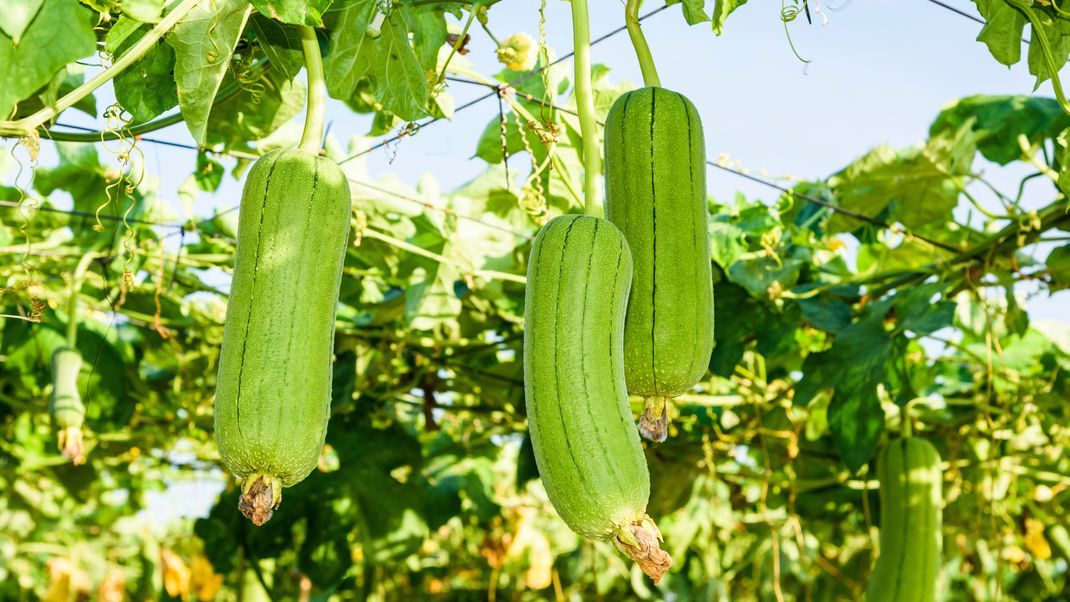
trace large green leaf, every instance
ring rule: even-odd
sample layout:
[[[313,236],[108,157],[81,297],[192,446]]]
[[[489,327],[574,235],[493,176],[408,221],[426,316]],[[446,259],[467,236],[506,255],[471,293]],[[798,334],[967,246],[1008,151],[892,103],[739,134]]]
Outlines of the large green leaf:
[[[288,77],[283,70],[270,69],[253,84],[245,87],[239,92],[214,106],[206,124],[206,141],[211,144],[221,143],[228,148],[246,148],[250,141],[254,142],[265,138],[277,130],[301,112],[305,104],[306,90],[301,83]]]
[[[894,397],[906,392],[901,377],[896,371],[905,341],[900,337],[893,338],[884,326],[884,319],[890,303],[885,301],[870,306],[861,318],[837,336],[830,351],[809,355],[803,367],[803,377],[796,388],[794,402],[803,405],[809,403],[820,391],[831,388],[834,392],[828,411],[829,429],[836,447],[848,468],[856,470],[869,461],[877,447],[884,423],[884,417],[876,387],[883,385],[891,389]]]
[[[170,46],[158,42],[149,52],[114,79],[115,94],[118,102],[132,115],[134,123],[142,123],[154,118],[178,104],[178,92],[174,75],[175,61],[175,52]],[[118,51],[117,56],[124,52],[142,36],[136,35],[127,38]],[[147,31],[147,25],[142,32]]]
[[[175,66],[174,75],[177,85],[179,106],[188,128],[195,141],[200,145],[206,144],[207,126],[215,97],[230,64],[232,55],[251,11],[251,7],[246,0],[206,0],[195,8],[177,24],[164,40],[175,49]]]
[[[667,0],[665,4],[669,5],[680,4],[681,6],[683,15],[688,25],[693,25],[711,20],[705,11],[705,0]],[[724,0],[714,0],[716,6],[724,5]],[[716,33],[721,34],[720,29]]]
[[[976,149],[973,136],[967,124],[955,131],[944,131],[930,139],[924,147],[895,151],[886,146],[877,147],[829,179],[837,205],[868,217],[876,217],[887,209],[893,218],[912,228],[945,221],[950,218],[964,184],[962,180],[969,172]],[[837,213],[829,220],[828,229],[830,233],[851,231],[863,225],[862,221]]]
[[[281,71],[288,79],[292,79],[300,72],[304,65],[304,58],[300,38],[297,27],[280,23],[258,13],[253,15],[250,20],[250,24],[256,35],[257,42],[268,57],[273,68]]]
[[[253,5],[262,15],[281,22],[290,24],[323,27],[322,19],[323,15],[330,6],[333,0],[250,0]]]
[[[20,43],[22,34],[33,20],[44,3],[44,0],[0,0],[0,14],[4,15],[4,19],[0,19],[0,31],[12,40],[16,45]]]
[[[1024,135],[1031,144],[1038,144],[1048,139],[1052,139],[1070,125],[1070,118],[1063,111],[1055,99],[1026,96],[1000,96],[976,95],[959,99],[944,107],[930,127],[929,133],[931,137],[952,134],[967,125],[971,128],[979,151],[988,160],[1004,165],[1021,158],[1022,153],[1018,140],[1018,135]]]
[[[748,0],[716,0],[712,16],[712,27],[715,34],[720,35],[724,33],[724,25],[728,16],[742,5]]]
[[[373,94],[384,109],[405,120],[414,120],[427,115],[426,107],[429,96],[428,80],[413,48],[410,43],[405,21],[400,11],[393,11],[386,18],[378,38],[368,35],[368,26],[377,6],[376,0],[352,0],[331,15],[329,48],[324,63],[328,91],[332,97],[342,100],[349,100],[357,90],[357,86],[364,77],[371,80]]]
[[[1022,40],[1026,17],[1004,0],[974,0],[985,22],[977,38],[986,45],[994,58],[1001,63],[1008,66],[1015,64],[1020,60]]]
[[[0,97],[0,116],[9,116],[16,104],[50,81],[54,75],[69,63],[94,53],[96,36],[93,31],[94,13],[81,5],[75,0],[46,0],[24,30],[18,43],[6,33],[0,35]],[[19,29],[16,22],[20,19],[25,20],[25,12],[17,10],[12,13],[2,11],[4,22],[12,15],[12,22],[3,28]],[[26,12],[32,12],[32,3],[24,7]]]

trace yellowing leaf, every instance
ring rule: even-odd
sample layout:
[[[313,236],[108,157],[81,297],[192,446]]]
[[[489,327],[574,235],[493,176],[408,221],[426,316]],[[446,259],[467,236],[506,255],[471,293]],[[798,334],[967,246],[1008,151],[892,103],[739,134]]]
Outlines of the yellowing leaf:
[[[211,564],[205,557],[199,555],[192,560],[190,569],[191,573],[190,582],[190,587],[199,602],[208,602],[214,599],[222,587],[223,583],[223,577],[215,573]]]
[[[1050,558],[1052,554],[1052,550],[1043,533],[1044,529],[1044,525],[1041,521],[1028,517],[1025,521],[1025,527],[1026,531],[1024,539],[1025,545],[1029,552],[1037,559],[1046,559]]]
[[[88,576],[69,559],[60,557],[56,557],[48,561],[47,566],[50,578],[49,588],[41,601],[45,602],[67,602],[88,596],[91,584]]]
[[[122,571],[117,568],[110,568],[98,587],[97,594],[97,600],[100,602],[123,602],[125,590],[125,577]]]
[[[184,600],[189,600],[191,572],[182,559],[172,551],[165,548],[161,550],[161,562],[163,574],[164,588],[171,597],[180,597]]]
[[[531,525],[531,520],[535,513],[532,508],[519,508],[520,515],[515,535],[507,551],[507,560],[527,556],[528,564],[524,576],[525,581],[528,587],[534,589],[543,589],[550,586],[552,579],[553,556],[548,540],[539,530]]]

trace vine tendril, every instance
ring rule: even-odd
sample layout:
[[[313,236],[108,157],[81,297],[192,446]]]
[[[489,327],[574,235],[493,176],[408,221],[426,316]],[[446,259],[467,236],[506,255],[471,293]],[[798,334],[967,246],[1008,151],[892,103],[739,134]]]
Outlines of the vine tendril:
[[[800,7],[799,0],[782,0],[782,3],[780,16],[788,43],[793,53],[798,60],[805,64],[812,62],[802,57],[795,47],[788,27],[788,23],[794,21],[803,11],[806,7],[806,1],[802,0],[802,7]]]

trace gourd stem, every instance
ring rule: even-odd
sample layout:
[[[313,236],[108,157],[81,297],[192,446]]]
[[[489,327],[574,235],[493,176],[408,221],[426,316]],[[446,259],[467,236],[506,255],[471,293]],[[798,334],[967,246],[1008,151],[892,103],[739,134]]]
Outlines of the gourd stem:
[[[326,102],[327,97],[323,64],[319,43],[315,30],[309,26],[300,26],[299,29],[307,74],[308,84],[307,109],[303,132],[299,145],[299,149],[316,154],[320,152],[324,127]]]
[[[910,414],[910,402],[902,406],[900,410],[901,432],[903,438],[908,438],[912,437],[912,426]]]
[[[101,244],[97,243],[79,260],[71,279],[67,309],[67,344],[71,349],[76,348],[78,323],[79,323],[77,309],[80,292],[85,275],[91,262],[98,257],[96,250]]]
[[[660,82],[649,46],[642,31],[639,16],[639,11],[642,0],[627,0],[625,8],[625,17],[626,27],[639,61],[644,83],[648,87],[660,87]]]
[[[184,0],[156,25],[109,67],[62,97],[53,105],[45,107],[31,115],[15,121],[0,121],[0,136],[20,136],[29,135],[40,126],[90,94],[106,82],[112,79],[146,54],[169,31],[184,17],[199,4],[200,0]]]
[[[575,90],[583,147],[585,213],[590,216],[603,217],[602,201],[600,197],[599,180],[601,173],[601,159],[591,74],[591,59],[588,0],[571,0],[574,47]]]

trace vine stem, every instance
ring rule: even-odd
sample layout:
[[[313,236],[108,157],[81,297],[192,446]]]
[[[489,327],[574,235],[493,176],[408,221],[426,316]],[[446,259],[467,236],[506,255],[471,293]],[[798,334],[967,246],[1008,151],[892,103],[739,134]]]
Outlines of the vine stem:
[[[912,425],[910,411],[911,403],[909,402],[900,407],[901,433],[903,438],[908,438],[912,437]]]
[[[42,128],[44,132],[44,137],[54,141],[60,141],[89,143],[102,142],[140,136],[145,134],[172,126],[183,121],[183,117],[180,111],[176,111],[175,113],[150,121],[118,130],[106,130],[77,132],[55,131],[48,127]],[[221,89],[213,102],[213,107],[230,99],[243,90],[237,82],[231,82],[226,87]],[[272,66],[268,63],[265,67],[265,72]]]
[[[449,53],[439,75],[436,79],[436,87],[444,81],[446,72],[454,57],[465,43],[465,39],[476,17],[477,13],[482,7],[482,2],[477,2],[472,5],[469,15],[463,27],[454,44],[451,45]]]
[[[299,145],[299,149],[318,155],[321,147],[325,119],[325,113],[327,96],[323,63],[318,39],[315,30],[309,26],[300,26],[299,31],[308,79],[307,109],[303,132]]]
[[[639,16],[639,11],[642,0],[627,0],[625,7],[625,20],[628,33],[638,58],[644,83],[648,87],[661,87],[660,82],[649,46],[642,31]]]
[[[589,12],[587,0],[571,0],[574,47],[574,65],[576,97],[583,147],[585,214],[597,217],[604,217],[599,187],[599,177],[601,173],[601,161],[591,73],[591,56],[589,22]]]
[[[75,348],[77,340],[78,318],[77,307],[81,289],[85,276],[91,262],[99,257],[96,251],[103,244],[97,243],[85,254],[79,260],[71,279],[67,309],[67,346]]]
[[[69,108],[123,71],[146,54],[153,46],[185,16],[199,4],[200,0],[183,0],[178,5],[116,61],[112,65],[59,99],[54,105],[45,107],[33,114],[15,121],[0,121],[0,135],[9,136],[29,136],[40,126]]]
[[[365,238],[378,240],[399,249],[434,260],[442,264],[451,265],[474,276],[509,281],[522,284],[526,283],[526,276],[513,274],[492,270],[472,269],[442,255],[427,250],[365,226],[362,234]]]
[[[1059,73],[1059,67],[1054,58],[1050,42],[1046,34],[1031,7],[1022,0],[1007,0],[1008,3],[1024,15],[1031,24],[1033,35],[1040,44],[1042,57],[1050,73],[1050,80],[1059,105],[1065,113],[1070,114],[1070,102],[1068,102],[1061,84]],[[1056,7],[1057,12],[1064,13]]]

